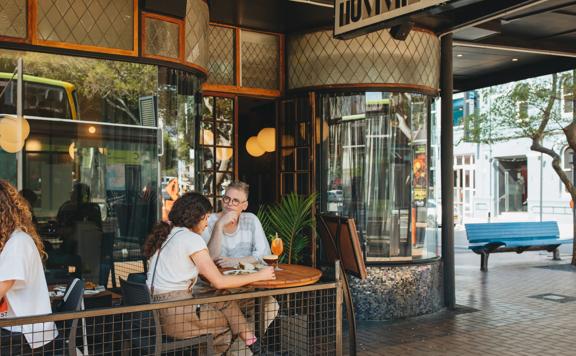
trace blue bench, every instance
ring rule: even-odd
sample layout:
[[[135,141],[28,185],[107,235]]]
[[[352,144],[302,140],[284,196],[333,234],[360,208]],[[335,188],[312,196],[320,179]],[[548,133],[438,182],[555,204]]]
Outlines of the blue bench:
[[[521,253],[525,251],[544,250],[552,252],[555,260],[559,259],[558,247],[562,244],[571,242],[573,240],[560,240],[559,230],[556,222],[552,221],[546,221],[544,222],[526,222],[492,223],[465,224],[466,232],[470,250],[481,255],[481,271],[487,271],[488,258],[491,253],[508,252],[512,252]]]

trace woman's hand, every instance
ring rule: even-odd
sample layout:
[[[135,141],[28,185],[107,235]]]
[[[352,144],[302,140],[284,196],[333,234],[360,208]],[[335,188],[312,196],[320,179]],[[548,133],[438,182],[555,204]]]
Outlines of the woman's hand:
[[[258,281],[272,280],[276,279],[274,267],[270,266],[269,266],[255,273],[255,275],[259,278]]]
[[[238,268],[239,266],[239,259],[237,258],[232,258],[220,256],[214,260],[215,264],[221,268]]]

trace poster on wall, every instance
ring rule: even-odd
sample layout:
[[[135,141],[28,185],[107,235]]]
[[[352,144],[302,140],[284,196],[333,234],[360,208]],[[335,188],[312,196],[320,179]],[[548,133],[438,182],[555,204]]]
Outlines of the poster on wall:
[[[424,207],[427,199],[427,181],[428,183],[427,171],[426,144],[418,144],[414,146],[413,167],[413,197],[414,205],[418,207]]]

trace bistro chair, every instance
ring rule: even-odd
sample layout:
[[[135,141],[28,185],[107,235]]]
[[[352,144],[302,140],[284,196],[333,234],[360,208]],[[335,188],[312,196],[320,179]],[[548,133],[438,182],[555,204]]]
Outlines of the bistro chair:
[[[212,344],[212,334],[207,334],[188,339],[177,340],[163,334],[162,327],[160,319],[159,310],[151,310],[153,311],[134,312],[127,318],[125,318],[124,333],[122,344],[122,355],[127,356],[132,354],[143,355],[152,355],[159,356],[164,353],[187,348],[198,345],[206,344],[206,355],[213,355]],[[150,292],[146,284],[129,281],[120,278],[120,283],[124,305],[129,306],[151,304],[151,299]]]
[[[84,289],[84,281],[75,277],[68,285],[64,294],[62,300],[56,308],[56,312],[78,312],[84,310],[84,303],[83,299]],[[68,349],[69,355],[76,355],[76,339],[79,319],[74,319],[71,321],[69,320],[64,322],[62,326],[64,329],[64,336],[68,345]],[[82,330],[83,354],[88,355],[87,344],[86,324],[84,319],[82,317]],[[68,330],[69,334],[66,336],[67,332]]]

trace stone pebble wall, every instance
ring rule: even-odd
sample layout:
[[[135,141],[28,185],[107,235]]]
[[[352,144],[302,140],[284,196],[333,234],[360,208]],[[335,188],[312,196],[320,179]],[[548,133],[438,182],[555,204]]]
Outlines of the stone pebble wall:
[[[352,292],[356,315],[356,320],[390,320],[411,317],[435,312],[443,308],[442,274],[442,265],[440,261],[427,264],[392,266],[367,266],[368,276],[364,281],[349,275],[349,281]]]

